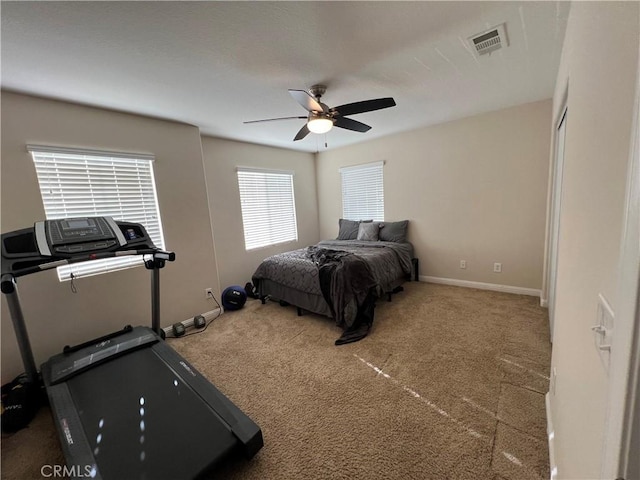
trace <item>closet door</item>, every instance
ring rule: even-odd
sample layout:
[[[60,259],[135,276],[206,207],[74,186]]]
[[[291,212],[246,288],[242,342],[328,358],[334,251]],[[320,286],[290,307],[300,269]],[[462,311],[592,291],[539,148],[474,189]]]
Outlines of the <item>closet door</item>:
[[[555,295],[557,275],[557,269],[558,249],[560,226],[560,216],[562,192],[562,183],[564,159],[565,135],[567,116],[567,108],[565,108],[557,128],[556,137],[555,165],[553,176],[552,204],[551,209],[551,229],[550,244],[548,294],[549,322],[550,322],[550,338],[553,343],[555,307]]]

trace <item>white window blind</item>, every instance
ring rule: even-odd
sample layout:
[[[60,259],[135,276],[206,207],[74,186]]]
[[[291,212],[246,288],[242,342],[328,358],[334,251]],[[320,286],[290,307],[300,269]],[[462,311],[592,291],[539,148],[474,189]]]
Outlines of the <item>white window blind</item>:
[[[267,170],[252,169],[240,167],[237,172],[240,195],[246,250],[258,248],[289,241],[296,241],[298,238],[292,173]]]
[[[360,165],[340,168],[342,186],[343,218],[351,220],[365,220],[384,221],[383,161]]]
[[[117,220],[134,222],[143,224],[157,248],[165,249],[153,172],[152,156],[66,149],[51,147],[28,146],[34,162],[47,219],[56,219],[89,216],[110,216]],[[59,280],[69,280],[72,274],[76,278],[127,268],[143,264],[143,258],[135,255],[80,263],[58,267]]]

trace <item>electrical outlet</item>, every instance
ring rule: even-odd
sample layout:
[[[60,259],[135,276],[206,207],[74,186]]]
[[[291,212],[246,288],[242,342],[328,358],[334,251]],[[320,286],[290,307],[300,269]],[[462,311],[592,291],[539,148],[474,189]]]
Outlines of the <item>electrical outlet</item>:
[[[466,269],[467,265],[466,264],[466,260],[460,260],[460,269]]]
[[[495,262],[497,263],[494,263],[493,272],[497,273],[501,273],[502,271],[502,265],[503,264]]]
[[[213,296],[213,292],[212,288],[206,288],[205,291],[205,298],[208,299],[212,298]]]

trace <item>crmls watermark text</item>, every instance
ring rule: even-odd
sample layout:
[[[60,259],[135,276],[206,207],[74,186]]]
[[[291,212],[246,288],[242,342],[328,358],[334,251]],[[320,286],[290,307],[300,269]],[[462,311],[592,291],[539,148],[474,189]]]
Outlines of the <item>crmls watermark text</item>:
[[[65,465],[43,465],[40,470],[42,477],[47,478],[78,478],[82,477],[89,478],[94,478],[96,473],[95,467],[88,465],[73,465],[69,466]]]

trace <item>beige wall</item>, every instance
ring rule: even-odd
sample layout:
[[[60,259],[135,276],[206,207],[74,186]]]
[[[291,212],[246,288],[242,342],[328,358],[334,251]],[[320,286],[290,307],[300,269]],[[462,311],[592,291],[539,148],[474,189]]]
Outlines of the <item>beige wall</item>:
[[[602,293],[616,310],[616,284],[629,152],[635,77],[637,68],[639,34],[637,2],[576,2],[571,7],[554,101],[554,116],[558,116],[566,90],[568,108],[558,261],[554,337],[552,364],[557,373],[555,393],[550,396],[555,433],[555,454],[560,478],[600,478],[609,377],[597,351],[590,327],[596,323],[598,294]],[[607,32],[604,41],[597,32]]]
[[[319,154],[317,162],[318,192],[320,215],[320,234],[322,238],[335,238],[342,209],[339,167],[349,165],[384,160],[385,219],[390,221],[409,219],[409,239],[414,245],[419,258],[421,275],[526,288],[540,290],[542,282],[546,197],[550,138],[551,100],[546,100],[417,130]],[[503,273],[493,273],[493,262],[502,262]],[[465,270],[459,268],[459,262],[464,259],[468,263]]]
[[[162,325],[168,325],[214,308],[214,304],[205,300],[204,289],[211,286],[219,293],[207,198],[199,130],[195,127],[10,93],[2,91],[2,148],[1,183],[2,207],[1,232],[28,227],[45,216],[32,160],[26,149],[26,143],[153,154],[156,158],[154,166],[158,197],[167,248],[176,252],[177,259],[161,272],[162,307]],[[23,309],[38,365],[68,344],[78,343],[122,328],[125,324],[150,325],[150,275],[143,267],[77,280],[78,294],[71,293],[69,282],[60,283],[54,270],[22,278],[18,282]],[[1,346],[3,383],[23,371],[5,299],[2,295]]]
[[[249,281],[256,268],[265,257],[278,253],[304,247],[315,243],[319,240],[318,231],[318,214],[314,158],[314,154],[285,150],[204,136],[202,141],[206,178],[209,190],[209,207],[216,247],[220,282],[223,289],[227,286],[237,284],[243,286]],[[294,175],[294,189],[298,234],[298,241],[247,251],[245,249],[241,208],[236,170],[238,166],[293,171]]]

